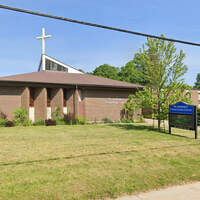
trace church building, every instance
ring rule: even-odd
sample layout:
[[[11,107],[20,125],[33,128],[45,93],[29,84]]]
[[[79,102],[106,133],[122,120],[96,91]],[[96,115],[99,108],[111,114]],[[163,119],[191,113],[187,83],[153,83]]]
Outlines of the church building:
[[[12,119],[14,116],[13,112],[18,108],[23,107],[26,109],[30,120],[35,121],[39,119],[50,119],[52,116],[52,112],[59,106],[61,111],[61,115],[69,113],[73,114],[76,116],[84,116],[88,121],[101,120],[104,118],[108,118],[112,120],[121,120],[121,112],[123,108],[123,104],[126,102],[129,95],[135,93],[138,89],[142,89],[143,86],[133,84],[109,79],[86,74],[45,54],[45,48],[44,39],[51,36],[45,36],[44,28],[42,37],[38,37],[38,39],[42,39],[43,43],[43,48],[40,65],[37,72],[16,75],[4,77],[0,77],[0,111],[7,115],[8,119]]]

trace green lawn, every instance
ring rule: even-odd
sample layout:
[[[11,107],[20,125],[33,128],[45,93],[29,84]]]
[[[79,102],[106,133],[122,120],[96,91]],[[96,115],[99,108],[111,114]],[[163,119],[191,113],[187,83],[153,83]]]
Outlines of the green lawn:
[[[0,200],[12,199],[23,200],[37,200],[100,199],[119,196],[125,194],[134,193],[181,183],[200,180],[200,140],[193,140],[194,134],[195,133],[176,129],[176,133],[180,136],[171,136],[167,134],[159,133],[139,124],[134,125],[117,125],[113,126],[97,125],[73,126],[39,127],[28,127],[0,128]]]

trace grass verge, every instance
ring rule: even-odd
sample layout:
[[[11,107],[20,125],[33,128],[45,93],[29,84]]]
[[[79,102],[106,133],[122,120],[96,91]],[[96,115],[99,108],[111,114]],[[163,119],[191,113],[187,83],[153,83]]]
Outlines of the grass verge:
[[[123,194],[129,194],[187,182],[200,180],[200,141],[192,139],[193,133],[189,131],[177,130],[173,129],[176,134],[171,136],[167,134],[159,133],[144,125],[137,124],[137,125],[128,124],[126,125],[112,125],[108,126],[104,125],[68,126],[44,127],[26,127],[0,128],[0,199],[18,199],[22,200],[29,199],[45,200],[88,199],[94,199],[113,198]]]

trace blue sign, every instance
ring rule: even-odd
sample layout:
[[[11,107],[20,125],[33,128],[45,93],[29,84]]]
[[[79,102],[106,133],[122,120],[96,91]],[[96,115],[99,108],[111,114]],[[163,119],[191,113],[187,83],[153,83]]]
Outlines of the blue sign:
[[[173,105],[170,105],[169,109],[169,113],[180,114],[184,114],[193,115],[194,113],[194,106],[192,105],[187,104],[183,102],[179,102]]]

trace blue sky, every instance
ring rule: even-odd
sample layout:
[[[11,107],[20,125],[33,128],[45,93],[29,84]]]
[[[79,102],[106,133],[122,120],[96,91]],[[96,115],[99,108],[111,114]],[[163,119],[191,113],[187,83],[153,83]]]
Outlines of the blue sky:
[[[45,27],[47,34],[51,34],[52,38],[46,40],[46,52],[47,54],[75,67],[83,69],[85,71],[91,71],[96,67],[105,63],[118,67],[123,65],[131,59],[141,46],[145,42],[146,38],[138,36],[104,30],[91,27],[34,16],[0,9],[0,48],[0,76],[36,71],[38,67],[39,61],[41,54],[41,42],[35,39],[36,36],[40,36],[42,27]],[[158,35],[163,34],[167,37],[196,42],[200,44],[200,14],[199,9],[200,5],[200,1],[196,0],[170,0],[166,1],[156,0],[85,0],[61,0],[57,1],[47,0],[0,0],[0,3],[12,6],[61,16],[96,23],[128,29],[135,31]],[[195,82],[197,73],[200,72],[200,47],[198,47],[176,44],[178,50],[182,49],[187,55],[185,62],[189,69],[185,77],[186,82],[191,85]]]

